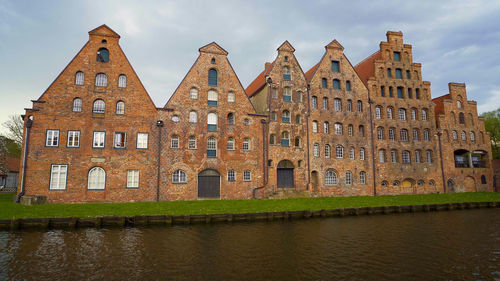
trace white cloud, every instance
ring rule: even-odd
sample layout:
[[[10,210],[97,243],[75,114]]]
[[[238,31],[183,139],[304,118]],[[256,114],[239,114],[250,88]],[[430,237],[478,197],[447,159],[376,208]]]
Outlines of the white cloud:
[[[478,112],[479,114],[490,111],[500,108],[500,89],[495,89],[497,90],[493,90],[489,91],[489,93],[488,98],[483,101],[480,103],[478,103]]]

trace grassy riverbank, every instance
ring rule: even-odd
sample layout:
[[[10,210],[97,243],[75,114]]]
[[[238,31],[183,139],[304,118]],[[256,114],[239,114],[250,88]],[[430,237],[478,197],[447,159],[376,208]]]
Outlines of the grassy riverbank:
[[[385,206],[435,204],[450,203],[500,201],[500,193],[459,193],[455,194],[437,194],[415,195],[381,196],[336,197],[318,198],[306,198],[271,200],[212,200],[190,201],[158,202],[112,203],[57,204],[51,204],[28,206],[13,203],[13,194],[0,194],[0,219],[31,218],[78,217],[77,218],[107,216],[168,215],[220,214],[225,213],[245,213],[289,211],[314,210],[344,208],[374,207]]]

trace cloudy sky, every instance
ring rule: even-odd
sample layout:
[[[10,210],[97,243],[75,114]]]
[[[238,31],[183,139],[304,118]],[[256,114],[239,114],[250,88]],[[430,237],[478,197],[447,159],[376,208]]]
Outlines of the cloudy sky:
[[[244,86],[248,85],[264,66],[264,62],[273,60],[278,46],[286,39],[297,49],[295,53],[305,72],[321,58],[326,44],[336,38],[345,48],[345,53],[354,65],[377,50],[380,41],[384,41],[386,30],[403,31],[405,43],[413,45],[413,59],[423,65],[423,79],[432,82],[432,96],[436,97],[447,93],[447,82],[466,82],[469,99],[478,101],[480,113],[500,107],[500,1],[302,1],[164,1],[0,1],[0,123],[12,114],[23,114],[23,108],[32,106],[30,100],[37,99],[88,40],[88,31],[104,23],[121,35],[120,44],[158,107],[163,106],[197,57],[199,47],[215,41],[229,52],[229,58]]]

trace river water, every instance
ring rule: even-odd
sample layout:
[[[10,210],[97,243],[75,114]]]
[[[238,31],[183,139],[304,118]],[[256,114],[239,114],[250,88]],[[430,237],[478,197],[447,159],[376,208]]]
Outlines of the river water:
[[[238,280],[500,280],[500,209],[479,209],[474,210],[316,219],[291,221],[134,228],[60,230],[19,232],[0,232],[0,280],[22,279],[53,280]]]

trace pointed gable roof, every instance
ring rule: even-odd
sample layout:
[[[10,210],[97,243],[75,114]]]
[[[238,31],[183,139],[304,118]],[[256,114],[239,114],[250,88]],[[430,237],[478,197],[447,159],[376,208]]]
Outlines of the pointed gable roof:
[[[266,83],[266,76],[268,76],[271,70],[274,65],[274,61],[273,63],[266,62],[265,67],[266,65],[265,70],[260,73],[254,80],[254,81],[249,84],[245,91],[247,93],[248,97],[251,97],[257,93]]]
[[[113,30],[105,24],[102,25],[88,32],[90,36],[91,35],[95,35],[106,36],[111,37],[120,38],[120,35]]]
[[[343,52],[344,48],[335,38],[334,40],[330,42],[330,43],[325,46],[326,49],[341,49]]]
[[[359,63],[354,67],[355,70],[361,78],[364,84],[367,85],[367,82],[369,78],[374,76],[375,72],[375,64],[374,66],[375,60],[376,60],[381,58],[381,54],[380,51],[377,51]]]
[[[321,60],[320,61],[320,62],[319,62],[306,72],[305,75],[308,82],[309,80],[309,83],[312,78],[318,67],[319,67]]]
[[[286,40],[286,41],[279,46],[277,50],[279,51],[283,51],[294,52],[295,50],[293,46]]]
[[[200,48],[199,47],[199,52],[210,53],[222,55],[227,56],[228,54],[228,52],[215,42],[212,42]]]

